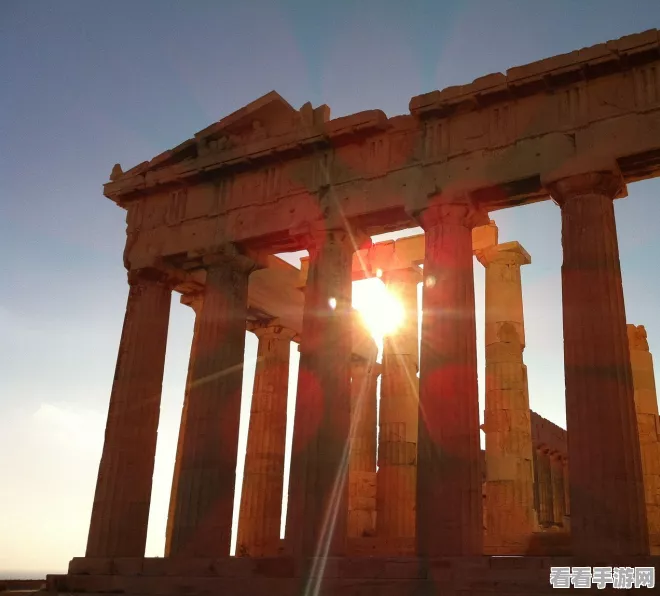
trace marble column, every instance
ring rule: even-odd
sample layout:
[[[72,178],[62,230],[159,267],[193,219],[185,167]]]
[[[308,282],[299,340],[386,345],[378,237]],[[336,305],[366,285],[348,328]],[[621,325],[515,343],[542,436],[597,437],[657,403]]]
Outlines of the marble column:
[[[207,274],[202,305],[199,313],[195,351],[191,369],[185,425],[180,431],[183,435],[175,511],[170,548],[170,555],[220,557],[229,555],[230,547],[242,386],[247,302],[248,276],[254,268],[254,262],[228,249],[225,253],[205,257]]]
[[[521,266],[532,262],[530,256],[518,242],[510,242],[492,246],[477,252],[477,258],[486,269],[485,292],[486,395],[485,400],[485,422],[483,427],[486,437],[485,459],[486,463],[485,502],[486,516],[485,552],[493,554],[525,554],[534,526],[534,489],[533,452],[526,368],[523,362],[525,339],[521,277]]]
[[[374,536],[375,532],[376,514],[376,462],[377,408],[377,380],[381,365],[375,362],[375,354],[373,359],[362,358],[354,355],[351,364],[351,415],[349,469],[348,512],[348,537]]]
[[[135,270],[128,273],[130,287],[111,395],[104,442],[92,512],[86,553],[86,557],[144,557],[145,549],[152,485],[171,298],[171,287],[159,272],[151,270]]]
[[[203,292],[196,292],[182,295],[180,300],[181,304],[190,306],[193,310],[195,314],[195,320],[187,375],[183,401],[175,461],[166,529],[165,549],[164,553],[166,557],[170,555],[171,549],[172,537],[175,521],[177,494],[179,484],[184,433],[182,431],[186,426],[186,422],[191,378],[192,372],[192,365],[195,361],[195,353],[197,342],[199,335],[199,316],[203,299]]]
[[[539,447],[537,450],[536,462],[537,470],[536,476],[538,485],[538,523],[543,528],[547,528],[553,525],[554,521],[554,494],[552,480],[552,472],[549,451],[546,447]]]
[[[466,202],[434,206],[422,212],[419,220],[425,231],[425,250],[422,335],[420,362],[420,385],[416,528],[418,553],[424,557],[470,555],[481,555],[483,542],[482,486],[476,350],[475,310],[471,229],[489,222],[488,216]]]
[[[416,484],[419,397],[418,362],[418,319],[417,286],[421,279],[421,272],[418,268],[386,272],[383,279],[389,292],[403,306],[404,316],[401,326],[383,339],[381,394],[379,418],[379,440],[377,486],[377,535],[384,538],[415,538]]]
[[[658,405],[652,355],[649,350],[646,332],[644,326],[627,325],[628,338],[630,351],[635,403],[640,445],[650,548],[651,554],[660,555],[660,420],[658,414]]]
[[[648,553],[648,538],[644,500],[640,451],[635,410],[633,387],[613,200],[625,188],[620,174],[613,172],[596,172],[562,179],[547,186],[561,209],[563,259],[562,274],[563,322],[568,447],[570,466],[571,532],[574,556],[640,555]]]
[[[237,556],[267,557],[277,556],[279,551],[283,489],[289,369],[291,342],[297,332],[280,326],[276,320],[265,323],[249,325],[259,340],[252,401],[251,406],[237,539]]]
[[[553,521],[555,525],[563,526],[564,521],[564,517],[566,513],[564,491],[564,481],[562,457],[559,453],[550,453],[550,464],[552,491]]]
[[[287,546],[294,556],[339,556],[345,554],[347,529],[348,463],[348,447],[350,420],[352,329],[352,258],[355,250],[354,233],[341,229],[317,230],[306,238],[310,256],[303,317],[303,326],[292,449],[286,531]]]

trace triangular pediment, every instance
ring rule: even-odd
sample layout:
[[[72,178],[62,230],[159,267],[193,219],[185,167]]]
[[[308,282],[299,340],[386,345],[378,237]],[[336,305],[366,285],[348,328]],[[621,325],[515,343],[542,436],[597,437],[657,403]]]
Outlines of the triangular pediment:
[[[197,140],[212,137],[236,135],[241,136],[262,129],[270,134],[277,134],[283,123],[291,124],[297,112],[287,101],[275,91],[271,91],[215,123],[195,134]]]

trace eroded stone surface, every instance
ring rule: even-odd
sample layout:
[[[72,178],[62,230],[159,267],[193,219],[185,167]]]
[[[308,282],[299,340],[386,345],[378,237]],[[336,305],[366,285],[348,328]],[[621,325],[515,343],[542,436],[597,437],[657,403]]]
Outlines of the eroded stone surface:
[[[421,279],[419,268],[386,272],[382,275],[388,290],[402,305],[404,314],[401,326],[384,338],[379,427],[379,451],[377,485],[377,533],[380,538],[413,538],[415,533],[416,487],[419,392],[418,369],[418,319],[417,286]]]
[[[660,554],[660,423],[652,355],[650,354],[645,327],[628,324],[627,329],[634,389],[635,404],[642,462],[642,468],[650,548],[652,554]]]
[[[158,271],[134,271],[129,274],[130,289],[109,407],[104,444],[94,499],[86,554],[91,557],[125,556],[134,557],[144,556],[151,496],[151,492],[170,306],[171,287]]]
[[[486,467],[485,496],[485,548],[487,553],[508,554],[523,554],[535,525],[533,489],[534,479],[531,428],[526,368],[522,360],[525,343],[521,277],[520,267],[531,262],[529,255],[516,241],[487,247],[477,253],[477,257],[486,269],[486,330],[485,334],[486,352],[486,405],[483,430],[486,436],[485,463]]]
[[[377,441],[376,437],[377,423],[377,380],[380,373],[381,365],[375,362],[375,353],[372,359],[365,359],[354,357],[351,363],[351,425],[349,438],[348,519],[347,536],[351,538],[373,536],[376,530],[376,459]]]
[[[279,549],[282,506],[289,374],[290,344],[296,334],[293,330],[282,327],[277,319],[260,324],[252,324],[252,330],[258,338],[257,360],[251,406],[238,527],[236,552],[238,556],[277,556]]]

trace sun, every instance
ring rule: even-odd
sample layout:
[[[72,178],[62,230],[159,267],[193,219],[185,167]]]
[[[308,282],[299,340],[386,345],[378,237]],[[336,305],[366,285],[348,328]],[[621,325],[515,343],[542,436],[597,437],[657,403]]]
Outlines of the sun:
[[[376,278],[371,278],[353,283],[353,307],[359,311],[370,333],[377,341],[385,336],[393,333],[401,326],[405,317],[404,309],[400,301],[391,294],[381,280]]]

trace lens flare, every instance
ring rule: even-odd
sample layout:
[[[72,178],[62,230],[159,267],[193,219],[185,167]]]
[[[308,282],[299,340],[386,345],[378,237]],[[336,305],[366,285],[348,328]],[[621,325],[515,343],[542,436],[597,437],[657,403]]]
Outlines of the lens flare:
[[[379,339],[396,331],[404,321],[405,317],[404,309],[399,300],[390,293],[380,279],[372,278],[354,283],[353,290],[353,306],[359,311],[366,326],[375,339]]]

